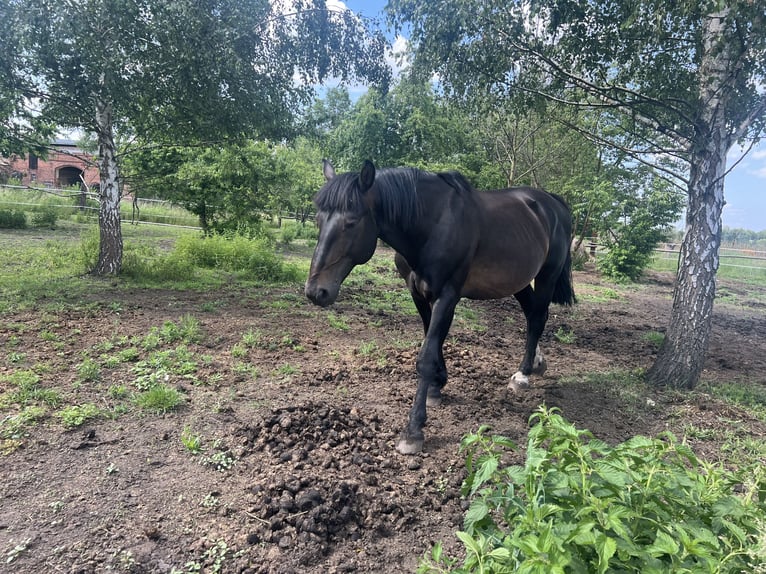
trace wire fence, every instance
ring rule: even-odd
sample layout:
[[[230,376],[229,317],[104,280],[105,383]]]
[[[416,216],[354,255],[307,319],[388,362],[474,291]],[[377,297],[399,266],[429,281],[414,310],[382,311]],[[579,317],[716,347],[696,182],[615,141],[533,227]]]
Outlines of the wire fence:
[[[89,220],[98,220],[99,204],[99,194],[83,189],[67,189],[11,185],[0,185],[0,207],[33,211],[48,209],[56,210],[61,216],[72,215]],[[169,201],[150,198],[136,198],[128,195],[122,198],[120,203],[121,219],[124,223],[135,223],[172,226],[187,228],[199,229],[198,219],[182,207]],[[29,201],[22,200],[25,193],[31,197]]]
[[[766,279],[766,251],[760,250],[727,246],[722,246],[719,251],[719,274],[724,276],[761,278]],[[680,255],[680,243],[674,242],[666,242],[659,245],[654,250],[654,254],[651,266],[655,269],[677,271]],[[592,256],[597,258],[607,252],[608,248],[602,244],[595,238],[586,238],[582,244],[583,248]]]

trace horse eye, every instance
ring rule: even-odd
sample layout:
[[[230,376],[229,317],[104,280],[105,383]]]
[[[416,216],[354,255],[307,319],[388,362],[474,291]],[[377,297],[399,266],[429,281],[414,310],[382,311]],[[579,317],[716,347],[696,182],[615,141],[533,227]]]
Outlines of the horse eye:
[[[355,217],[346,217],[343,222],[343,229],[346,230],[358,224],[359,222],[359,218]]]

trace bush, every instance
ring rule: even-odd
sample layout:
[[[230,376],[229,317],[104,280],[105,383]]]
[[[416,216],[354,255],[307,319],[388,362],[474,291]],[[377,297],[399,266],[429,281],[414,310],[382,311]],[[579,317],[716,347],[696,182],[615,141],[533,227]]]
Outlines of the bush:
[[[691,450],[668,433],[657,438],[635,437],[614,447],[594,438],[588,430],[578,430],[553,410],[542,407],[532,418],[525,465],[500,468],[501,451],[513,445],[507,438],[485,436],[486,427],[464,438],[461,447],[466,454],[467,474],[462,493],[472,499],[464,519],[464,531],[456,533],[467,551],[461,566],[455,558],[444,557],[440,544],[421,562],[418,572],[492,573],[513,572],[522,574],[632,572],[645,574],[680,572],[756,572],[766,561],[766,473],[759,464],[734,472],[698,460]]]
[[[26,214],[21,210],[10,210],[0,209],[0,228],[13,229],[25,229],[27,226]]]
[[[52,229],[55,228],[58,217],[58,213],[56,209],[52,207],[44,207],[39,210],[34,212],[32,216],[32,224],[37,227],[48,227]]]

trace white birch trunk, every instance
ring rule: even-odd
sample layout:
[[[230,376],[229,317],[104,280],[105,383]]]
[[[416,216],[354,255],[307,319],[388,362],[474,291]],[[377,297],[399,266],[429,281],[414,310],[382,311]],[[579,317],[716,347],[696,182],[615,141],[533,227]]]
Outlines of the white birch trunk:
[[[702,114],[690,159],[689,203],[686,218],[686,232],[681,246],[679,264],[669,327],[655,363],[648,372],[648,382],[660,386],[689,389],[695,386],[702,372],[710,335],[721,239],[721,218],[724,201],[723,187],[727,153],[733,142],[726,121],[729,90],[726,84],[732,65],[731,50],[725,44],[725,21],[728,9],[707,16],[704,25],[704,53],[699,73]]]
[[[123,249],[120,216],[120,196],[119,175],[113,131],[113,121],[111,104],[99,100],[96,105],[96,112],[100,178],[100,200],[99,215],[100,245],[98,262],[92,273],[96,275],[117,275],[121,272]]]

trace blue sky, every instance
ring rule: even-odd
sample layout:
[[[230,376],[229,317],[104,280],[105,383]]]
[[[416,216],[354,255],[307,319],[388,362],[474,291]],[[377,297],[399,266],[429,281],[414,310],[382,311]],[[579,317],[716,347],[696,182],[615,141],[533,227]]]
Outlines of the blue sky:
[[[742,228],[758,231],[766,230],[766,140],[750,152],[727,176],[725,182],[725,195],[726,203],[723,213],[723,226],[735,228]],[[387,0],[329,0],[327,4],[343,4],[355,12],[370,18],[382,17],[382,12]],[[729,154],[729,165],[733,164],[741,155],[741,151],[736,145]]]

